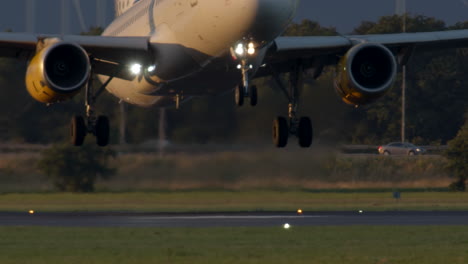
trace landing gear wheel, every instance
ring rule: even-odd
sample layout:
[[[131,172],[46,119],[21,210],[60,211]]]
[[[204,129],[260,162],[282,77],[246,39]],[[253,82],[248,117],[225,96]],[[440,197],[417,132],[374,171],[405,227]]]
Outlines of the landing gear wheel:
[[[86,126],[84,120],[82,116],[74,116],[71,121],[70,127],[71,137],[71,143],[75,146],[82,146],[84,142],[87,132]]]
[[[273,125],[273,141],[276,147],[280,148],[284,148],[287,144],[289,135],[289,132],[287,120],[283,117],[278,117],[274,120]]]
[[[311,146],[313,138],[313,134],[312,123],[309,117],[301,117],[299,122],[298,129],[298,133],[297,135],[299,139],[299,143],[300,147],[304,148],[308,148]]]
[[[235,102],[237,106],[243,106],[244,102],[244,87],[242,85],[238,85],[235,90]]]
[[[256,106],[258,102],[258,97],[257,88],[254,84],[252,87],[251,85],[250,92],[250,105],[252,106]]]
[[[96,121],[95,132],[97,145],[104,147],[108,145],[109,141],[109,130],[110,132],[109,125],[109,119],[105,116],[99,116]]]

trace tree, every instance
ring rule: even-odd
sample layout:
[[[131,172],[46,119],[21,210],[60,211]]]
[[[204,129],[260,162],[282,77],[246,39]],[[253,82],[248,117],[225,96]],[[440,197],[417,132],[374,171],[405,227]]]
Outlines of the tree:
[[[455,191],[466,191],[466,182],[468,175],[468,114],[467,112],[465,123],[461,128],[458,133],[456,137],[448,143],[448,148],[445,154],[446,158],[449,160],[448,169],[457,180],[451,184],[450,188]]]
[[[48,177],[53,183],[56,188],[61,191],[78,192],[90,192],[94,191],[94,183],[98,178],[109,179],[115,172],[114,168],[109,167],[109,162],[111,158],[115,156],[115,152],[108,148],[101,148],[97,147],[93,144],[87,144],[78,148],[65,143],[60,145],[55,145],[50,148],[43,151],[41,158],[38,163],[38,169]]]
[[[431,144],[435,142],[444,143],[455,136],[456,132],[463,123],[463,116],[468,98],[468,90],[464,88],[468,82],[466,61],[468,54],[465,49],[442,49],[438,50],[432,50],[428,53],[416,51],[411,58],[407,70],[407,136],[410,141],[416,141],[420,144]],[[361,108],[361,112],[352,112],[349,119],[355,120],[355,131],[351,133],[353,143],[376,143],[395,140],[400,137],[401,117],[401,75],[399,75],[393,89],[375,103]],[[394,15],[380,18],[377,23],[365,21],[354,30],[353,34],[373,34],[396,33],[402,31],[403,16]],[[429,17],[417,15],[406,15],[407,23],[407,32],[418,32],[437,31],[451,29],[461,29],[467,27],[468,23],[459,23],[451,27],[446,27],[443,21]]]
[[[305,19],[306,20],[302,20],[299,24],[294,23],[290,24],[283,35],[288,36],[333,36],[337,35],[336,28],[332,27],[325,27],[321,26],[318,22]]]

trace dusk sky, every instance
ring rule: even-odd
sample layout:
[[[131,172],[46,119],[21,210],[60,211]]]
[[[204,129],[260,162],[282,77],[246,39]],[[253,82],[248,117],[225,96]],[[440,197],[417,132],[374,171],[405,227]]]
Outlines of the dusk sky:
[[[296,19],[296,21],[306,18],[320,22],[324,26],[331,26],[336,27],[339,32],[344,34],[348,33],[362,21],[365,20],[376,21],[380,16],[393,14],[395,11],[395,0],[306,0],[302,0],[300,6]],[[460,21],[468,21],[468,0],[407,0],[407,8],[410,13],[436,17],[445,21],[450,25]],[[60,20],[60,0],[39,0],[37,10],[35,32],[46,33],[58,33],[61,31]],[[3,1],[0,11],[0,30],[12,29],[17,32],[25,31],[25,0],[16,0],[12,1]],[[81,0],[82,9],[85,17],[86,26],[96,25],[96,0]],[[73,6],[70,6],[71,16],[71,23],[70,29],[71,33],[79,33],[81,29],[79,21],[74,11]],[[106,19],[107,23],[111,21],[113,14],[113,0],[108,0]]]

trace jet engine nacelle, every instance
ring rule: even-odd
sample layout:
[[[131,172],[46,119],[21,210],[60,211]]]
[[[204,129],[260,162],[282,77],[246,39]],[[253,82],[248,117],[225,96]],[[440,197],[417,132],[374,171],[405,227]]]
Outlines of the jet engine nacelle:
[[[336,76],[334,82],[335,89],[342,98],[344,102],[356,106],[370,103],[381,97],[386,92],[390,89],[395,79],[397,72],[397,66],[395,58],[391,51],[383,45],[372,43],[364,43],[355,46],[349,50],[345,56],[341,59],[337,67]]]
[[[26,75],[26,86],[28,91],[33,98],[40,102],[47,103],[54,103],[66,100],[71,98],[79,92],[81,88],[85,86],[90,76],[90,61],[88,55],[84,49],[76,44],[61,41],[57,41],[41,49],[33,58],[29,64]]]

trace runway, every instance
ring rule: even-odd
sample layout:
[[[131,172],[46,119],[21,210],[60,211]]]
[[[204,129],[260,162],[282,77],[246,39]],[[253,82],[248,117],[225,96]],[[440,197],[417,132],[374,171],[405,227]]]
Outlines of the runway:
[[[442,225],[468,225],[468,212],[455,211],[425,212],[412,211],[411,212],[307,212],[301,215],[289,212],[227,213],[106,213],[37,213],[32,214],[26,213],[0,213],[0,226],[51,226],[74,227],[258,227],[281,226],[287,223],[293,226],[341,226],[364,225],[399,225],[403,226]]]

